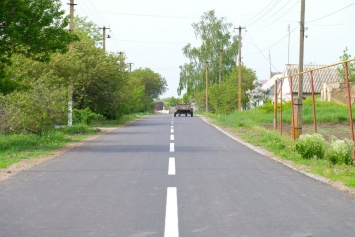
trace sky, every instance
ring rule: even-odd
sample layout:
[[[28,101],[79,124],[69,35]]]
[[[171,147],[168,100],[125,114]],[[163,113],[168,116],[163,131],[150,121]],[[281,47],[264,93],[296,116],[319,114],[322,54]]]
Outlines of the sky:
[[[286,63],[298,64],[299,56],[300,18],[301,0],[249,0],[245,1],[217,0],[81,0],[75,0],[75,15],[84,17],[101,27],[109,27],[106,33],[112,36],[106,42],[106,52],[124,52],[128,63],[132,63],[132,70],[140,68],[149,68],[158,73],[165,78],[168,84],[168,89],[160,98],[179,97],[177,91],[179,80],[180,66],[190,61],[182,54],[182,48],[190,42],[193,46],[199,46],[199,42],[195,35],[191,24],[199,22],[204,13],[214,9],[216,17],[225,19],[225,21],[234,24],[230,31],[232,35],[238,35],[238,30],[233,29],[241,26],[246,28],[242,33],[242,61],[245,66],[254,70],[259,80],[270,80],[270,70],[282,72]],[[351,55],[355,57],[355,29],[350,26],[355,25],[355,0],[306,0],[305,21],[306,32],[304,58],[304,64],[323,65],[336,63],[346,47]],[[69,13],[69,0],[61,0],[65,10]]]

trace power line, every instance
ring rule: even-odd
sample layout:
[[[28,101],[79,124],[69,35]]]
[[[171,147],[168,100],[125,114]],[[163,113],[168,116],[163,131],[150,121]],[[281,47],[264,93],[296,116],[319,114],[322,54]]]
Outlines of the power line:
[[[278,18],[266,26],[262,28],[264,28],[268,27],[273,24],[279,20],[288,13],[298,4],[300,0],[297,0],[287,11]],[[275,13],[274,15],[276,15]]]
[[[249,27],[253,25],[264,17],[268,15],[271,11],[272,13],[272,9],[276,7],[280,2],[282,0],[278,0],[278,1],[273,4],[274,5],[269,4],[270,7],[268,8],[263,8],[268,10],[267,11],[266,14],[263,15],[258,18],[252,22],[253,23],[248,24],[248,28]]]
[[[105,11],[101,11],[99,12],[110,14],[120,15],[133,16],[147,17],[160,18],[168,18],[185,19],[195,19],[193,20],[199,19],[199,17],[195,17],[177,16],[159,15],[140,14],[131,13],[113,12]]]
[[[248,55],[259,53],[270,49],[281,42],[290,35],[289,34],[288,32],[285,36],[273,44],[263,49],[264,50],[259,50],[257,46],[256,48],[258,49],[258,52],[256,52],[245,54]],[[299,26],[297,26],[291,31],[290,32],[290,33],[294,32],[297,28],[298,29]],[[251,39],[252,39],[250,33],[249,32],[251,31],[248,31],[249,34]],[[253,42],[251,42],[255,45],[253,46],[256,46],[254,42],[253,40],[252,40]]]
[[[250,38],[251,39],[254,46],[259,52],[266,60],[267,61],[268,61],[273,68],[277,71],[279,71],[271,62],[262,52],[257,46],[254,41],[252,37],[248,31],[249,34],[248,34]],[[288,37],[288,34],[287,35]]]
[[[113,38],[110,40],[117,41],[126,42],[137,43],[152,44],[188,44],[185,42],[165,42],[149,41],[139,41],[131,40],[121,39]]]
[[[99,12],[96,7],[92,1],[93,0],[89,0],[91,4],[95,10],[95,11],[99,13]],[[103,20],[103,22],[101,22],[105,24],[109,22],[106,22],[105,18],[100,14],[97,15]]]
[[[317,21],[325,18],[335,14],[350,7],[350,6],[355,5],[355,2],[354,2],[349,5],[336,11],[322,17],[306,22],[307,23],[309,23]]]
[[[251,21],[258,16],[272,4],[272,0],[268,5],[259,12],[253,17],[248,21]],[[250,23],[249,26],[251,25]]]

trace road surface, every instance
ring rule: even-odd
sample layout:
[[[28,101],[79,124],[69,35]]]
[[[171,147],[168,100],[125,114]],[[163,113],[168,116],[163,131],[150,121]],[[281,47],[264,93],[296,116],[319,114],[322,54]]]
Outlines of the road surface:
[[[182,237],[288,236],[295,237],[318,236],[355,236],[355,198],[350,195],[304,175],[254,151],[228,137],[198,117],[172,117],[172,115],[152,115],[103,135],[42,164],[20,173],[11,178],[0,183],[0,237],[38,237],[43,236],[74,237],[104,236],[143,237],[147,236]]]

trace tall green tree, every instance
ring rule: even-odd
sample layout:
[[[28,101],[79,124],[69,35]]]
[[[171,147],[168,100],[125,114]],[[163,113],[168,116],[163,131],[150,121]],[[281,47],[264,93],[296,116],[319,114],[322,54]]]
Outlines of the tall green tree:
[[[60,9],[61,5],[60,0],[2,0],[0,10],[0,78],[4,78],[4,68],[6,64],[10,63],[11,54],[18,53],[37,60],[48,60],[52,52],[66,52],[68,49],[68,44],[77,39],[76,35],[69,33],[66,29],[69,22],[67,17],[65,17],[65,11]]]
[[[232,26],[232,23],[228,23],[225,18],[217,18],[214,10],[202,14],[200,22],[192,24],[196,38],[201,41],[201,45],[197,47],[193,47],[191,44],[187,44],[182,50],[184,55],[188,58],[190,62],[180,66],[180,80],[178,90],[178,94],[180,95],[182,91],[186,90],[187,95],[191,96],[200,91],[205,89],[205,79],[206,61],[209,65],[209,85],[216,84],[219,80],[219,54],[222,53],[222,60],[223,70],[222,74],[224,77],[230,74],[237,61],[238,44],[237,37],[233,37],[229,32]]]
[[[144,86],[144,95],[142,99],[146,111],[152,110],[154,107],[154,100],[159,98],[159,96],[163,94],[166,91],[167,87],[167,83],[165,78],[164,78],[159,74],[155,72],[148,68],[141,69],[140,67],[139,69],[133,71],[130,75],[130,77],[140,82],[140,84]]]
[[[216,84],[209,86],[208,103],[209,112],[226,114],[232,112],[237,109],[238,103],[238,67],[234,67],[231,73],[220,85]],[[257,80],[257,77],[255,71],[242,65],[242,97],[241,99],[243,108],[247,108],[249,100],[248,94],[246,92],[255,88],[255,86],[253,82]],[[206,97],[205,90],[204,90],[196,94],[196,101],[197,105],[200,110],[205,111],[206,105]]]

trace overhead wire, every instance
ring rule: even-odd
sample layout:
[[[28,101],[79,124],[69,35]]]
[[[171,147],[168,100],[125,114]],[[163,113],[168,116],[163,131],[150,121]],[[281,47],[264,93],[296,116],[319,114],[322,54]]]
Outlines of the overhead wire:
[[[133,16],[148,17],[161,18],[165,18],[182,19],[200,19],[197,17],[193,17],[179,16],[175,16],[159,15],[140,14],[132,13],[128,13],[116,12],[100,11],[103,13],[119,15]]]
[[[348,8],[352,6],[353,5],[355,5],[355,2],[354,2],[349,5],[347,5],[347,6],[340,9],[336,11],[331,13],[319,18],[309,21],[305,22],[308,23],[309,23],[317,21],[325,18],[335,14]]]
[[[268,61],[273,68],[277,71],[279,71],[271,62],[262,52],[257,46],[254,41],[250,33],[248,32],[250,34],[248,34],[250,38],[251,39],[254,46],[259,52],[266,60],[267,61]]]
[[[259,50],[256,52],[250,53],[247,55],[259,53],[270,49],[281,42],[290,35],[287,33],[286,35],[276,42],[271,45],[267,47],[262,50],[260,50],[256,47]],[[290,34],[294,32],[295,30],[299,28],[299,26],[296,26],[295,28],[290,31]],[[251,31],[248,31],[248,36],[249,34],[251,38],[250,32]],[[256,46],[254,42],[253,40],[254,47],[255,46]]]
[[[267,9],[267,10],[266,14],[264,14],[259,17],[251,23],[247,25],[249,26],[247,27],[250,27],[262,19],[263,19],[263,17],[267,16],[271,11],[272,13],[272,9],[276,7],[281,1],[282,0],[277,0],[273,5],[269,4],[268,6],[270,7],[268,9],[267,7],[263,9]]]
[[[263,11],[267,9],[272,3],[272,2],[273,1],[269,2],[267,6],[265,7],[259,12],[248,21],[252,21],[254,18],[258,17],[262,12],[263,14]],[[249,26],[252,25],[253,21],[251,24],[248,24]]]
[[[290,8],[279,17],[275,20],[266,26],[264,26],[264,28],[268,27],[273,24],[279,20],[292,10],[299,2],[301,0],[297,0]],[[285,4],[284,6],[286,6]]]

